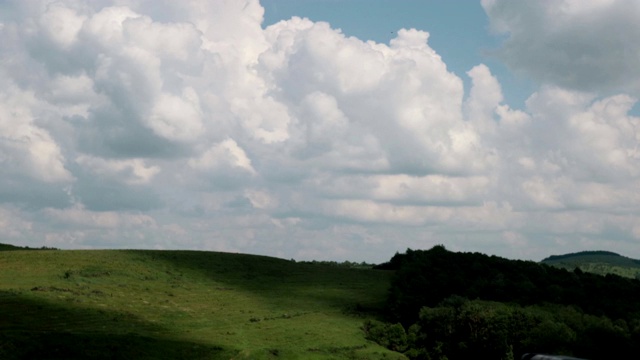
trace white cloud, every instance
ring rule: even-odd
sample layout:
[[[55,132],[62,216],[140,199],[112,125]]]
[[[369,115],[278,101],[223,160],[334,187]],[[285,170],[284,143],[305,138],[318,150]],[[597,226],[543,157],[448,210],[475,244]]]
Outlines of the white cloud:
[[[243,170],[249,174],[254,175],[257,173],[251,164],[251,160],[247,156],[245,152],[234,140],[229,138],[224,141],[213,146],[206,151],[198,158],[191,159],[188,161],[188,165],[193,168],[204,171],[227,171],[234,168]]]
[[[86,110],[90,103],[99,102],[98,96],[93,89],[94,83],[92,79],[84,73],[78,76],[56,75],[46,84],[46,89],[41,95],[48,101],[55,104],[62,105],[66,103],[72,105],[80,107],[79,111],[73,112],[79,115],[87,116]]]
[[[383,261],[400,249],[446,243],[459,250],[488,251],[502,255],[535,258],[547,257],[550,246],[566,250],[607,240],[619,249],[632,249],[638,242],[640,166],[638,151],[640,118],[630,114],[638,96],[634,70],[623,60],[607,60],[620,41],[595,41],[615,19],[635,30],[617,11],[622,1],[592,2],[589,7],[567,0],[557,7],[548,2],[483,1],[495,29],[509,33],[502,56],[511,66],[528,72],[545,83],[527,101],[524,110],[505,105],[502,86],[487,65],[480,64],[467,71],[472,84],[465,99],[463,83],[429,44],[429,32],[402,29],[388,45],[347,37],[327,23],[295,18],[262,29],[263,10],[257,0],[176,2],[164,0],[30,1],[0,3],[0,164],[0,233],[19,243],[33,245],[33,239],[47,239],[47,247],[101,247],[192,248],[250,252],[292,257]],[[558,45],[569,38],[572,42],[558,54],[552,54],[546,44]],[[582,34],[574,34],[581,23],[591,26]],[[544,58],[546,75],[533,62]],[[12,224],[25,225],[21,236]],[[634,37],[627,43],[632,52],[637,41]]]
[[[170,140],[187,141],[193,141],[200,135],[203,128],[201,116],[201,111],[198,96],[192,88],[186,88],[180,96],[162,94],[153,106],[151,110],[151,114],[146,121],[149,127],[157,134]]]
[[[268,77],[274,77],[276,93],[287,102],[308,104],[311,96],[318,100],[318,94],[331,94],[334,98],[329,100],[339,113],[345,117],[354,133],[349,133],[351,140],[371,135],[384,155],[382,160],[377,149],[362,149],[373,153],[377,163],[388,163],[387,171],[408,171],[423,174],[434,170],[455,173],[479,171],[491,165],[491,156],[481,143],[474,129],[464,122],[461,110],[463,92],[461,80],[448,71],[441,58],[427,45],[428,33],[415,30],[401,30],[389,46],[346,37],[323,23],[315,23],[295,18],[288,22],[280,22],[267,29],[267,38],[274,40],[272,48],[261,55],[263,69],[270,71]],[[301,124],[309,113],[295,114]],[[341,140],[339,131],[336,139]]]
[[[535,206],[549,209],[562,208],[564,203],[562,198],[560,196],[558,189],[558,184],[554,181],[546,181],[539,177],[534,177],[534,178],[527,180],[522,183],[522,190],[528,198],[532,201]]]
[[[495,120],[497,108],[503,100],[503,96],[501,87],[498,81],[491,73],[489,68],[486,65],[482,64],[476,66],[466,73],[471,79],[473,84],[469,95],[464,104],[465,117],[473,123],[486,134],[490,134],[495,132]]]
[[[14,241],[22,243],[31,241],[23,235],[33,232],[33,224],[32,222],[22,218],[19,214],[19,210],[12,207],[0,207],[0,233],[2,236],[4,242],[10,241]]]
[[[154,176],[156,176],[161,170],[159,166],[146,166],[144,159],[133,159],[121,160],[105,159],[91,156],[81,155],[75,161],[80,165],[90,170],[94,176],[108,177],[115,181],[123,181],[129,184],[145,184],[151,182]]]
[[[141,214],[132,214],[109,211],[99,212],[88,211],[81,206],[77,205],[66,209],[53,209],[49,208],[44,210],[44,216],[51,218],[59,225],[68,225],[75,226],[86,229],[98,228],[117,229],[125,229],[135,227],[152,227],[156,226],[155,221],[150,216]]]
[[[57,45],[67,49],[75,43],[78,35],[86,18],[75,11],[58,2],[53,2],[48,4],[45,11],[39,19],[40,29],[44,34],[48,38]]]
[[[58,145],[47,130],[34,124],[35,116],[32,109],[41,106],[34,93],[30,91],[22,91],[18,89],[11,82],[7,84],[0,96],[0,151],[0,163],[2,168],[1,172],[6,177],[15,174],[24,174],[35,180],[45,182],[65,182],[70,181],[74,178],[65,167],[65,160]]]
[[[253,190],[245,190],[245,196],[250,202],[253,207],[257,209],[263,209],[276,208],[278,205],[278,201],[271,195],[267,191]]]

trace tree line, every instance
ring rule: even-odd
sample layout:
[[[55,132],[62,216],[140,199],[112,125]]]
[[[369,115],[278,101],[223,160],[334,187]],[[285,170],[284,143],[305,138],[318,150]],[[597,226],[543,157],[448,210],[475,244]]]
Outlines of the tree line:
[[[514,359],[531,352],[560,354],[597,360],[613,358],[640,351],[640,287],[640,281],[612,275],[603,276],[585,273],[578,269],[571,271],[529,261],[511,260],[479,253],[453,253],[440,245],[428,250],[408,250],[404,253],[393,256],[389,262],[376,267],[395,271],[389,292],[386,309],[386,322],[368,321],[362,326],[368,338],[397,351],[404,352],[410,359],[466,359],[474,357],[497,359]]]

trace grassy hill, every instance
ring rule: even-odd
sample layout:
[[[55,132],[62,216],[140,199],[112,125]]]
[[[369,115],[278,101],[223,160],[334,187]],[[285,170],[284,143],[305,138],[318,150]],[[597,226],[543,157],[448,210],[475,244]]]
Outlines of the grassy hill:
[[[38,358],[57,359],[88,358],[113,359],[391,359],[403,357],[365,339],[361,326],[366,319],[374,318],[386,299],[391,273],[373,269],[355,269],[317,264],[300,263],[262,256],[192,251],[143,251],[137,250],[31,251],[0,251],[0,359]]]
[[[562,255],[554,255],[542,260],[541,262],[550,265],[571,270],[578,268],[585,272],[589,272],[602,275],[613,274],[629,278],[640,278],[640,260],[633,259],[625,257],[613,252],[603,251],[582,251],[584,252],[573,253]]]

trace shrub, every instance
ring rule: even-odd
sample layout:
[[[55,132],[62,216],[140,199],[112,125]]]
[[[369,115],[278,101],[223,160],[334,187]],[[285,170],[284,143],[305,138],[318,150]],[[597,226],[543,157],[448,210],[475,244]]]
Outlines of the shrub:
[[[406,350],[407,346],[407,335],[405,330],[402,325],[398,323],[394,324],[385,323],[374,320],[368,320],[363,324],[363,329],[365,333],[365,337],[369,340],[373,341],[393,351],[402,352]]]

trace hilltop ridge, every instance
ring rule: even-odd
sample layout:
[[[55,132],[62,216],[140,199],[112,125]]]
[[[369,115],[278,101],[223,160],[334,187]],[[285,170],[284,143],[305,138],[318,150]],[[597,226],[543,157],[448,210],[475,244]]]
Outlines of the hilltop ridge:
[[[21,247],[9,244],[1,243],[0,244],[0,251],[6,251],[21,250],[25,250],[26,248]]]
[[[607,256],[624,257],[617,253],[609,251],[601,250],[592,250],[590,251],[584,251],[573,253],[569,253],[561,255],[552,255],[542,260],[542,262],[549,261],[564,259],[576,257],[591,256],[597,256],[601,255],[603,256]]]
[[[594,251],[584,251],[559,255],[552,255],[542,260],[541,263],[556,267],[572,270],[577,268],[583,271],[602,275],[613,274],[629,278],[640,278],[640,260],[629,258],[614,252],[601,250]]]
[[[31,250],[59,250],[56,248],[43,246],[39,248],[34,248],[26,246],[23,247],[9,244],[1,243],[0,244],[0,251],[10,251]]]

